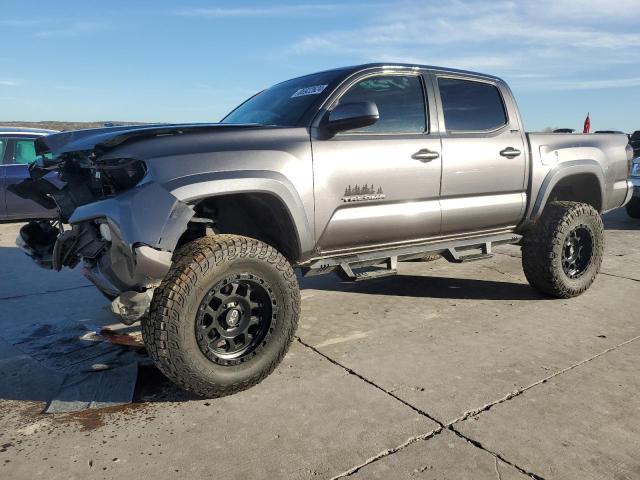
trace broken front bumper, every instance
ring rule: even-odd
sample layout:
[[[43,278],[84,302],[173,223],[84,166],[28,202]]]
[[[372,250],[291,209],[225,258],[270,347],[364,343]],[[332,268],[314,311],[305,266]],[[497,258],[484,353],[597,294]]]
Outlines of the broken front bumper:
[[[83,273],[112,303],[112,310],[119,315],[124,323],[131,323],[141,317],[147,311],[154,288],[158,286],[170,268],[172,253],[194,213],[192,207],[181,202],[160,185],[150,182],[113,197],[76,207],[69,220],[71,230],[52,234],[42,222],[29,224],[22,229],[17,243],[43,267],[59,270],[63,266],[73,267],[81,260],[83,264]],[[43,230],[47,230],[45,235],[33,231],[38,226]]]

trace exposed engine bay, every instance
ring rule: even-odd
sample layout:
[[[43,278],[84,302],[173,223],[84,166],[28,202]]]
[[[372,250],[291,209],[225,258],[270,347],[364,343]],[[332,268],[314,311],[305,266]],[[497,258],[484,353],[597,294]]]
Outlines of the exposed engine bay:
[[[95,153],[84,156],[77,154],[67,154],[57,161],[52,161],[42,157],[35,163],[30,166],[30,179],[9,188],[16,194],[32,200],[45,208],[57,207],[60,219],[30,222],[21,229],[19,244],[41,267],[50,269],[59,270],[64,266],[74,268],[82,258],[90,260],[96,259],[106,249],[110,239],[100,234],[100,229],[106,232],[101,223],[75,225],[69,230],[64,230],[63,224],[68,223],[77,207],[113,196],[120,192],[134,187],[146,174],[146,165],[141,160],[123,159],[111,160],[100,162],[95,159]],[[44,177],[52,170],[57,170],[59,179],[66,184],[60,189]]]
[[[65,152],[53,161],[42,156],[30,166],[30,178],[11,187],[13,193],[36,202],[46,208],[57,207],[59,218],[52,220],[38,220],[30,222],[21,228],[16,243],[24,251],[40,266],[46,269],[60,270],[64,267],[73,268],[82,263],[84,273],[112,303],[112,308],[126,324],[138,320],[147,310],[153,290],[169,270],[172,252],[193,213],[192,207],[180,202],[163,187],[151,181],[142,182],[148,170],[143,160],[133,159],[114,159],[100,160],[94,152]],[[64,185],[61,189],[44,177],[54,169]]]

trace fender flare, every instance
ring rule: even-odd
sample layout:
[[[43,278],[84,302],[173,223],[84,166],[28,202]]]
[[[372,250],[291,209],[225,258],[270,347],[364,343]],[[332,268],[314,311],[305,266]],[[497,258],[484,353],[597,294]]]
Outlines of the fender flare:
[[[548,172],[540,187],[529,218],[533,221],[538,219],[547,203],[550,194],[558,183],[565,178],[575,175],[584,174],[592,174],[597,180],[600,187],[600,195],[601,205],[604,206],[605,184],[604,173],[600,165],[597,161],[588,159],[582,160],[574,160],[561,163]]]
[[[262,193],[274,196],[281,202],[288,213],[293,225],[302,258],[313,250],[315,245],[313,232],[302,201],[297,191],[291,182],[283,175],[277,172],[262,170],[243,170],[241,171],[230,171],[203,173],[186,176],[168,182],[164,185],[177,199],[186,204],[192,204],[201,199],[231,194],[252,193]]]

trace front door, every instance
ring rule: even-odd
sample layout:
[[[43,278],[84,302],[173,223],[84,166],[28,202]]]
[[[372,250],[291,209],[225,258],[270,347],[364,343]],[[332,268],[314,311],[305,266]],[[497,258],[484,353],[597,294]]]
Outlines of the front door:
[[[526,204],[525,175],[526,161],[526,147],[515,107],[508,92],[502,91],[499,84],[490,80],[484,81],[446,75],[437,77],[443,120],[441,125],[443,166],[441,196],[443,234],[452,234],[512,227],[519,223]]]
[[[5,163],[2,167],[4,171],[4,184],[3,189],[5,197],[6,219],[13,219],[17,220],[37,218],[50,218],[56,216],[56,209],[49,210],[42,207],[32,200],[24,199],[6,189],[11,185],[16,184],[21,182],[30,176],[29,171],[29,164],[36,160],[35,145],[34,147],[35,138],[19,137],[9,139],[8,148],[5,157]],[[51,172],[45,178],[55,184],[60,185],[61,183],[57,178],[56,172]]]
[[[439,201],[441,166],[441,148],[435,120],[435,110],[427,108],[427,98],[434,98],[425,88],[425,81],[418,72],[387,71],[364,75],[353,81],[329,109],[341,103],[373,101],[377,106],[381,118],[372,126],[340,133],[329,139],[312,139],[316,214],[315,219],[317,243],[322,252],[358,247],[376,246],[425,238],[440,234],[441,215]]]

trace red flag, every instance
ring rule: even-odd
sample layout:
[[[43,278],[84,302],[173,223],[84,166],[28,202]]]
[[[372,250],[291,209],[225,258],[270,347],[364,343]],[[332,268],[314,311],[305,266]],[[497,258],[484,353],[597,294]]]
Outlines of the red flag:
[[[584,122],[583,133],[585,133],[585,134],[590,132],[590,125],[591,127],[590,121],[589,112]]]

